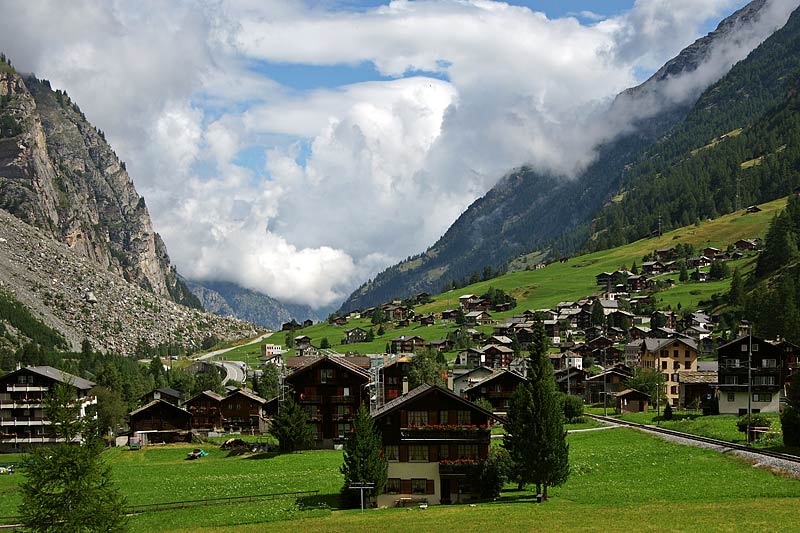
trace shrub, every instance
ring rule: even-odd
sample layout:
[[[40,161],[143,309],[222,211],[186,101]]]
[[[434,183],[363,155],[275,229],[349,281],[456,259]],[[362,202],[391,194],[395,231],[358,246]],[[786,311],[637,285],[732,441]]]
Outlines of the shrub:
[[[566,421],[571,422],[582,417],[584,412],[584,406],[583,399],[577,396],[569,395],[563,395],[563,408]]]
[[[749,428],[758,427],[770,427],[771,423],[769,419],[765,416],[758,414],[752,414],[750,417]],[[744,415],[737,420],[737,428],[739,432],[745,433],[747,432],[748,422],[748,416]]]
[[[671,404],[667,403],[664,410],[663,417],[664,420],[672,420],[673,418],[673,410]]]

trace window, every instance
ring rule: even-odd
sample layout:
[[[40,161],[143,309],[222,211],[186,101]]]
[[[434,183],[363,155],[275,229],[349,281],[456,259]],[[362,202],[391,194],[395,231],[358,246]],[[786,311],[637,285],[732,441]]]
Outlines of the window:
[[[673,356],[674,358],[678,358],[679,356],[679,350],[675,349],[673,352]]]
[[[753,385],[775,385],[775,376],[753,376]]]
[[[449,459],[450,457],[449,449],[449,445],[445,444],[441,444],[439,447],[439,459]]]
[[[21,375],[19,376],[18,377],[18,384],[25,384],[26,382],[26,376],[22,375]]]
[[[671,378],[670,380],[674,382],[679,382],[679,374],[675,373],[673,373],[672,375],[671,373]]]
[[[386,460],[391,462],[395,462],[399,461],[399,445],[385,445],[384,448],[384,456]]]
[[[449,411],[445,410],[441,410],[439,413],[439,424],[447,425],[449,422]]]
[[[673,370],[681,369],[680,368],[680,363],[678,361],[674,361],[673,364]]]
[[[345,397],[349,397],[350,395],[350,388],[348,387],[344,387],[343,392],[343,396]]]
[[[458,459],[478,459],[478,444],[458,444]]]
[[[305,406],[304,407],[305,411],[308,417],[313,420],[317,419],[318,415],[318,406],[314,405],[307,405]]]
[[[427,479],[412,479],[411,482],[412,494],[426,494],[427,483]]]
[[[409,445],[409,462],[428,462],[428,445]]]
[[[776,359],[765,359],[763,360],[762,361],[762,368],[776,368]]]
[[[768,393],[753,393],[753,401],[756,402],[763,402],[767,403],[772,401],[771,400],[772,394]]]
[[[667,361],[662,361],[662,369],[666,370],[667,368]]]
[[[408,411],[408,423],[410,426],[414,425],[418,426],[428,424],[428,411]]]
[[[686,349],[684,353],[685,358],[689,358],[691,357],[691,353],[689,349]]]
[[[737,376],[725,376],[724,379],[724,384],[727,385],[736,385],[737,383]]]
[[[471,425],[471,412],[467,410],[460,410],[456,413],[458,414],[457,423],[459,425]]]
[[[752,352],[756,352],[759,351],[759,346],[757,343],[753,343],[751,349]]]
[[[401,489],[401,480],[398,478],[388,478],[385,488],[385,493],[390,494],[395,494],[400,493]]]
[[[337,417],[342,418],[344,418],[351,415],[351,410],[350,406],[346,405],[337,405]]]
[[[677,394],[678,394],[678,386],[671,386],[670,389],[670,394],[674,395]]]
[[[341,438],[343,438],[352,431],[351,426],[352,425],[348,422],[344,423],[341,423],[337,424],[338,436]]]
[[[734,402],[735,400],[735,393],[734,393],[730,392],[732,393],[727,393],[727,401],[730,402]]]
[[[321,369],[320,378],[320,383],[328,383],[329,381],[333,381],[334,377],[334,369]]]

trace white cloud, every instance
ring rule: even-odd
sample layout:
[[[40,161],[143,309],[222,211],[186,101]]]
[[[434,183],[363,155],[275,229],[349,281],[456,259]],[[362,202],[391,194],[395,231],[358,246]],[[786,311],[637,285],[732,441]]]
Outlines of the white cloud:
[[[222,0],[201,4],[186,2],[19,2],[0,19],[0,47],[22,68],[34,71],[70,93],[94,124],[103,129],[130,170],[180,271],[192,278],[229,280],[283,299],[319,306],[336,303],[358,284],[390,264],[431,244],[473,200],[485,192],[506,170],[524,163],[569,176],[592,160],[597,142],[627,127],[634,116],[597,120],[616,92],[635,84],[637,69],[655,69],[695,38],[701,25],[741,5],[742,0],[638,0],[629,12],[610,18],[587,12],[555,21],[528,9],[485,0],[398,1],[373,9],[331,11],[325,3],[311,7],[301,2]],[[269,63],[328,66],[371,64],[389,79],[302,91],[269,80]],[[716,52],[710,66],[671,84],[671,98],[682,98],[715,79],[764,36],[757,34]],[[797,2],[773,1],[776,25]],[[446,82],[417,72],[434,73]],[[241,163],[244,154],[256,163]]]

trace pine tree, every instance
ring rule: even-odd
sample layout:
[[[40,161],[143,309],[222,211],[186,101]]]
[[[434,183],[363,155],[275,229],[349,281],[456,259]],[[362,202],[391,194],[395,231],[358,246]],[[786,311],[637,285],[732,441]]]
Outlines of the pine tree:
[[[792,376],[787,393],[786,406],[780,417],[783,435],[783,441],[785,446],[800,447],[800,373],[796,372]]]
[[[511,464],[509,475],[510,480],[517,483],[519,491],[534,479],[532,475],[535,468],[538,457],[531,445],[532,435],[534,428],[533,418],[534,407],[530,384],[526,382],[519,385],[511,398],[507,415],[507,422],[505,426],[506,434],[503,438],[503,447],[508,451]]]
[[[354,421],[353,431],[348,437],[344,445],[344,461],[339,471],[344,475],[344,483],[341,493],[345,504],[352,507],[358,505],[360,493],[350,488],[350,485],[356,483],[374,483],[374,488],[370,493],[373,497],[382,493],[387,480],[388,464],[382,456],[381,441],[381,435],[379,431],[374,425],[373,421],[363,402],[357,412]]]
[[[26,529],[33,531],[67,532],[80,531],[92,532],[123,531],[127,521],[124,511],[124,499],[113,485],[110,466],[101,459],[100,454],[105,446],[94,421],[79,418],[80,406],[73,399],[73,388],[66,384],[56,384],[45,402],[45,410],[52,423],[51,428],[63,442],[51,447],[39,448],[26,457],[21,467],[27,477],[20,487],[23,497],[19,507],[20,520]],[[72,440],[80,434],[84,442],[78,443]]]
[[[734,269],[734,270],[728,297],[728,303],[732,306],[743,306],[745,294],[741,274],[738,267]]]
[[[290,452],[306,448],[311,442],[313,438],[311,428],[308,422],[308,418],[302,407],[294,401],[291,397],[287,398],[280,407],[280,412],[273,420],[270,432],[279,442],[279,447],[281,451]]]

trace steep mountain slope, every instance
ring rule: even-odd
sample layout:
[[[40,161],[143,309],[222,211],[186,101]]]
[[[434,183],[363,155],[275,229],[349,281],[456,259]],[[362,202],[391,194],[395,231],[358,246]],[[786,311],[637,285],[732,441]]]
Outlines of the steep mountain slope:
[[[756,46],[760,41],[757,29],[770,35],[760,18],[768,2],[757,0],[749,4],[720,23],[716,30],[684,50],[643,84],[619,95],[604,118],[611,122],[633,120],[626,133],[600,147],[596,161],[581,174],[570,179],[545,175],[526,167],[513,171],[465,211],[440,240],[425,252],[386,270],[354,292],[342,306],[342,310],[371,306],[394,297],[402,297],[421,291],[438,291],[452,280],[460,280],[488,265],[496,269],[504,267],[511,258],[529,251],[551,248],[563,253],[571,253],[582,248],[592,234],[589,222],[604,205],[609,204],[630,181],[631,168],[665,164],[660,155],[654,155],[648,150],[673,137],[677,127],[686,120],[697,121],[689,113],[703,90],[716,79],[706,79],[714,73],[724,74],[719,65],[725,62],[715,61],[714,68],[699,69],[708,59],[734,50],[741,54],[746,42]],[[757,116],[770,106],[766,97],[763,102],[739,111]],[[792,71],[793,59],[777,64],[775,71],[787,75]],[[761,68],[771,68],[767,59],[754,54]],[[770,38],[761,47],[781,46],[770,44]]]
[[[65,244],[52,239],[49,235],[0,209],[0,291],[11,295],[43,323],[64,335],[67,346],[78,350],[83,339],[89,339],[95,348],[105,351],[111,350],[130,356],[141,341],[152,346],[169,343],[198,348],[207,336],[227,340],[256,335],[258,329],[252,324],[232,318],[222,317],[180,305],[126,280]],[[8,326],[0,315],[0,327]]]
[[[194,307],[200,307],[199,303],[178,278],[160,236],[154,232],[144,199],[138,195],[124,165],[105,141],[103,133],[90,125],[76,104],[64,92],[52,90],[48,82],[29,76],[23,78],[5,63],[0,71],[0,159],[0,208],[37,227],[47,235],[65,243],[79,254],[160,296]]]
[[[294,319],[301,323],[306,319],[318,320],[324,318],[307,306],[283,303],[268,296],[241,287],[233,283],[223,282],[201,282],[186,281],[186,284],[195,296],[197,296],[206,310],[213,313],[224,316],[233,316],[274,330],[279,329],[282,323],[288,322]]]

